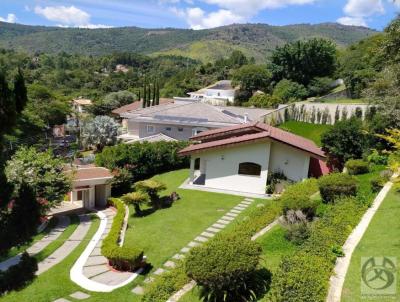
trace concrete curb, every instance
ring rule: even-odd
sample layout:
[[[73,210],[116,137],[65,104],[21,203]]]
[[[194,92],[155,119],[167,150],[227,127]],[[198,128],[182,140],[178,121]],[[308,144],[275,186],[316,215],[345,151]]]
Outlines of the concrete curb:
[[[353,230],[343,246],[343,251],[345,254],[345,256],[337,259],[334,270],[334,274],[330,277],[330,285],[326,302],[340,302],[343,287],[346,275],[351,261],[352,255],[356,247],[361,240],[369,225],[372,219],[390,190],[394,182],[388,181],[376,197],[372,205],[366,212],[357,226]],[[399,174],[395,174],[392,178],[396,178]]]
[[[73,266],[70,271],[70,279],[75,283],[85,289],[90,291],[99,292],[110,292],[116,289],[124,286],[128,284],[134,280],[138,275],[137,273],[132,274],[130,278],[119,284],[114,286],[106,285],[102,283],[96,282],[87,278],[83,273],[83,269],[89,257],[94,249],[101,239],[102,236],[105,231],[107,224],[107,217],[104,213],[99,211],[100,212],[95,212],[100,219],[100,223],[99,227],[97,231],[81,255],[77,260]]]

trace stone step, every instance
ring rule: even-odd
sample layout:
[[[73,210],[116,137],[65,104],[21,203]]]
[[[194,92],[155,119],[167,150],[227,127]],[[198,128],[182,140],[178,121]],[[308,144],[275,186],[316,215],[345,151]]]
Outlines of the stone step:
[[[172,258],[177,260],[181,260],[181,259],[185,258],[185,255],[179,254],[175,254]]]
[[[232,217],[236,217],[240,214],[235,213],[231,213],[229,212],[225,215],[228,216]]]
[[[249,201],[242,201],[241,204],[245,204],[250,205],[253,203]]]
[[[233,209],[229,211],[232,213],[240,214],[242,211],[243,210],[239,210]]]
[[[198,242],[190,241],[192,242],[189,242],[188,246],[192,248],[193,247],[199,246],[202,244]]]
[[[218,224],[222,224],[226,225],[230,223],[230,221],[228,221],[220,219],[220,220],[217,221]]]
[[[206,232],[201,233],[200,235],[204,237],[209,237],[210,238],[215,236],[215,233],[211,233],[204,231]]]
[[[220,228],[221,229],[226,227],[226,225],[217,223],[215,223],[211,226],[215,228]]]
[[[231,217],[226,215],[226,216],[221,217],[221,219],[229,221],[232,221],[236,218]]]
[[[217,233],[221,231],[222,230],[217,228],[211,227],[210,227],[206,229],[206,231],[211,232]]]
[[[189,249],[191,248],[185,247],[180,250],[182,253],[187,253],[191,250]]]
[[[158,268],[153,274],[158,275],[160,275],[164,273],[165,271],[166,273],[166,270],[162,268]]]
[[[208,238],[200,236],[196,237],[194,240],[201,242],[205,242],[209,240]]]
[[[89,298],[90,296],[89,294],[79,291],[78,291],[74,293],[69,296],[71,297],[78,300],[84,300]]]
[[[144,288],[138,285],[139,286],[135,286],[137,287],[133,288],[131,292],[134,294],[139,295],[144,295]]]
[[[86,267],[99,265],[103,265],[108,264],[108,259],[103,256],[93,256],[91,255],[88,259],[85,264]]]
[[[170,268],[174,268],[176,267],[176,263],[170,260],[165,263],[164,264],[165,267]]]
[[[86,277],[90,279],[96,276],[104,273],[109,271],[109,269],[107,266],[103,265],[101,265],[97,266],[83,267],[83,273]]]

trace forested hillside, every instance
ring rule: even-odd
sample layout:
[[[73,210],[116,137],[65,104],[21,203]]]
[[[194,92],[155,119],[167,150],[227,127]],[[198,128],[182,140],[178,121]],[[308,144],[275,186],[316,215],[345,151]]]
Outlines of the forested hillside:
[[[272,26],[264,24],[246,24],[226,26],[212,29],[195,31],[188,29],[146,29],[134,27],[99,29],[87,29],[31,26],[16,24],[4,23],[0,22],[0,47],[27,51],[32,53],[37,52],[54,53],[64,51],[70,53],[76,53],[90,55],[102,55],[114,52],[133,52],[145,54],[167,54],[187,56],[194,59],[198,59],[207,62],[223,57],[229,56],[234,50],[239,50],[249,56],[253,57],[259,62],[263,62],[268,54],[278,46],[297,40],[318,37],[326,38],[333,41],[339,46],[346,46],[374,34],[376,32],[367,28],[341,25],[333,23],[326,23],[314,25],[305,24],[282,26]]]

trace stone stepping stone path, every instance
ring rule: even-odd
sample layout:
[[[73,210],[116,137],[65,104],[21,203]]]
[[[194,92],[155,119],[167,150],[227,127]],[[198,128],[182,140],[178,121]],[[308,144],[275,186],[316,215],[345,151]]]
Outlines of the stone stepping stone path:
[[[130,272],[118,272],[114,271],[108,266],[108,262],[107,258],[101,255],[101,247],[103,239],[107,236],[110,230],[116,213],[111,207],[101,212],[103,212],[106,215],[107,223],[104,231],[100,238],[101,239],[91,253],[86,262],[83,268],[83,275],[89,279],[101,284],[110,285],[117,285],[129,278],[133,274]]]
[[[58,219],[57,224],[51,231],[40,240],[35,243],[25,251],[31,256],[33,256],[37,254],[47,247],[51,243],[57,239],[65,230],[69,226],[70,222],[70,218],[67,216],[58,216],[57,219]],[[10,267],[19,263],[21,258],[22,254],[19,254],[6,260],[0,263],[0,271],[5,271]]]
[[[97,213],[101,220],[99,228],[84,251],[75,263],[70,272],[71,280],[83,288],[87,290],[98,292],[110,292],[117,288],[124,286],[132,281],[138,276],[138,272],[121,272],[113,270],[108,264],[108,260],[103,256],[101,254],[101,249],[102,241],[108,234],[111,229],[112,223],[116,213],[115,209],[109,208]]]
[[[86,293],[79,291],[78,291],[68,296],[76,300],[86,300],[86,299],[90,298],[90,295]],[[59,298],[61,299],[54,300],[53,302],[71,302],[70,300],[63,298]]]
[[[160,268],[153,272],[154,275],[160,275],[167,271],[168,268],[173,268],[177,265],[174,261],[183,259],[185,256],[184,254],[189,252],[192,248],[200,245],[206,242],[213,237],[224,228],[233,221],[234,221],[237,216],[254,202],[254,200],[249,198],[245,198],[245,200],[240,203],[232,209],[222,217],[215,223],[198,236],[185,247],[181,249],[179,254],[175,254],[171,259],[164,263],[163,266],[167,269]],[[138,284],[131,292],[137,295],[144,295],[144,288]],[[146,279],[145,278],[144,283],[150,283],[154,281],[154,277],[150,277]]]

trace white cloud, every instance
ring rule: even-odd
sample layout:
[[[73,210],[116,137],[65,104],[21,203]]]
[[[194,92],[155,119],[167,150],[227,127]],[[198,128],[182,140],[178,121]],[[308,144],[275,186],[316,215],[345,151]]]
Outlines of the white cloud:
[[[10,23],[15,23],[17,20],[17,18],[15,14],[11,13],[10,12],[7,16],[7,18],[4,18],[0,17],[0,21]]]
[[[45,7],[37,6],[33,9],[35,13],[42,16],[51,21],[58,22],[60,27],[70,27],[91,28],[89,29],[98,28],[107,28],[112,27],[107,25],[99,24],[91,24],[90,21],[91,16],[86,12],[74,6],[49,6]]]
[[[345,16],[347,17],[342,17],[338,19],[337,18],[337,22],[344,25],[361,26],[367,27],[367,24],[363,17],[353,17]]]
[[[206,12],[202,9],[198,7],[194,7],[183,9],[179,9],[175,7],[170,8],[171,12],[180,17],[185,19],[186,21],[192,29],[198,29],[211,28],[236,23],[246,22],[260,11],[267,9],[275,9],[288,6],[289,5],[298,5],[311,4],[319,0],[199,0],[210,5],[216,5],[218,10],[210,12]],[[166,3],[177,3],[182,2],[182,0],[160,0]],[[189,3],[192,1],[190,0],[183,0],[184,2]]]
[[[345,16],[338,19],[337,22],[346,25],[367,26],[367,19],[374,15],[380,14],[384,14],[385,12],[384,6],[382,0],[348,0],[343,10],[345,14]]]

